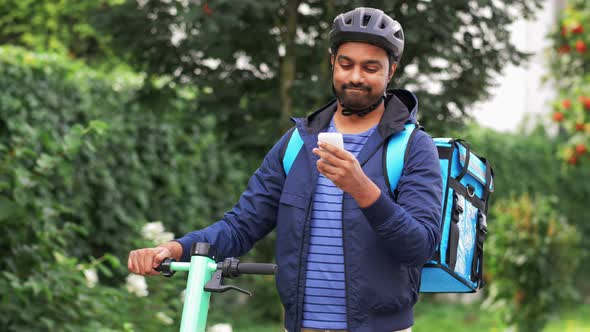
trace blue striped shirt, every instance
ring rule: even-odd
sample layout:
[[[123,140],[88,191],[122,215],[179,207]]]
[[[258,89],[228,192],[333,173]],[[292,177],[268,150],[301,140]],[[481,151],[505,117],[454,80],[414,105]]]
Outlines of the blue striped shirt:
[[[307,259],[306,282],[304,296],[303,321],[302,326],[306,328],[319,329],[347,329],[346,297],[342,227],[342,209],[343,191],[337,187],[326,177],[320,174],[316,186],[310,223],[311,229],[310,244]],[[359,134],[343,134],[344,148],[348,151],[357,156],[375,127],[367,131]],[[337,132],[332,119],[327,132]]]

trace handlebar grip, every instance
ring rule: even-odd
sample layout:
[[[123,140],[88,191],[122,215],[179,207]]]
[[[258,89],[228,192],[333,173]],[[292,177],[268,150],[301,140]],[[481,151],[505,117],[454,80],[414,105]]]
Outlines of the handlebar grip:
[[[154,268],[155,271],[159,272],[166,277],[170,277],[174,275],[175,273],[176,272],[171,270],[171,264],[176,260],[172,258],[167,258],[162,261],[158,267]]]
[[[278,270],[278,266],[276,264],[260,263],[239,263],[237,267],[238,274],[245,274],[268,275],[272,275],[276,274]]]

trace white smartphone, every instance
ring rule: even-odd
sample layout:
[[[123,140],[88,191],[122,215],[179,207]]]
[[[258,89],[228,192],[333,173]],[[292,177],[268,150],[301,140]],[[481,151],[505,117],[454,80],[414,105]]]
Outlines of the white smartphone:
[[[318,134],[318,141],[330,144],[337,147],[344,150],[343,137],[341,133],[329,132],[323,132]]]

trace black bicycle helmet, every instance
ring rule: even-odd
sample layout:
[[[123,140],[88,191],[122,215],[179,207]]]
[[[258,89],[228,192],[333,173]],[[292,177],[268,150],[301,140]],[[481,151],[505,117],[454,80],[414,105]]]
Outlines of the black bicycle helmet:
[[[380,47],[387,51],[393,58],[394,62],[399,62],[404,49],[404,37],[402,28],[399,22],[396,21],[379,9],[360,7],[339,15],[334,20],[329,36],[330,53],[335,54],[339,45],[345,42],[353,42],[353,41],[370,43]]]

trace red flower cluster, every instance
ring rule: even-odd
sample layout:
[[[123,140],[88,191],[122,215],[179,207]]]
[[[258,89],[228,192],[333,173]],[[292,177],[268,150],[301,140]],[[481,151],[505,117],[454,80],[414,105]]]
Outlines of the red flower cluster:
[[[574,148],[574,152],[569,158],[567,161],[569,165],[577,165],[581,157],[587,152],[587,148],[585,144],[581,143],[582,144],[577,144]]]
[[[561,107],[564,111],[560,110],[555,111],[552,115],[553,121],[557,122],[561,122],[565,119],[565,115],[567,115],[563,112],[572,109],[573,104],[571,100],[566,98],[561,101]],[[585,110],[590,112],[590,96],[582,95],[578,97],[578,100],[582,105]],[[584,128],[584,123],[576,123],[575,125],[576,131],[584,131],[585,127]]]
[[[581,24],[577,23],[571,28],[571,32],[574,34],[582,34],[584,31],[583,26]]]
[[[583,34],[585,30],[582,24],[576,23],[572,25],[562,25],[561,30],[561,35],[565,40],[566,43],[558,47],[558,54],[566,54],[571,52],[572,48],[568,42],[567,38],[571,35],[572,36],[578,36]],[[585,41],[578,37],[574,44],[574,47],[577,52],[581,54],[585,54],[587,50],[587,46]]]
[[[588,96],[579,96],[578,98],[579,102],[583,104],[585,110],[590,111],[590,97]]]
[[[582,53],[582,54],[586,52],[586,45],[584,41],[580,40],[578,40],[577,42],[576,40],[575,46],[576,50],[580,53]]]
[[[559,123],[559,122],[563,121],[565,117],[563,113],[558,111],[553,113],[553,119],[554,121]]]

